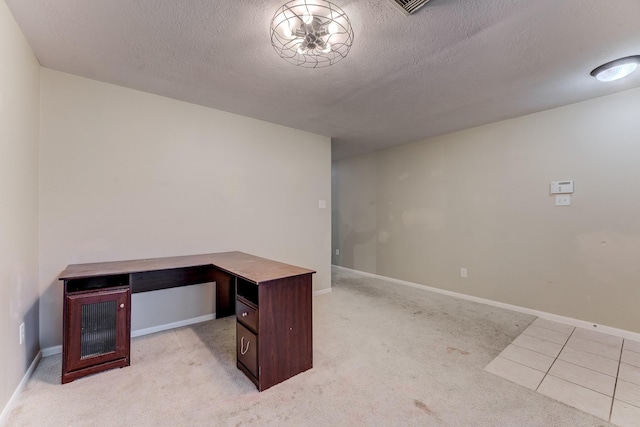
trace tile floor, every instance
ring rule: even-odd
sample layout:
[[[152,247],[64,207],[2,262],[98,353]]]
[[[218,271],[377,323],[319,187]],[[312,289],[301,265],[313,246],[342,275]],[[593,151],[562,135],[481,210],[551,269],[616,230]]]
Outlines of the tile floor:
[[[640,426],[640,342],[538,318],[484,369],[492,373],[622,427]]]

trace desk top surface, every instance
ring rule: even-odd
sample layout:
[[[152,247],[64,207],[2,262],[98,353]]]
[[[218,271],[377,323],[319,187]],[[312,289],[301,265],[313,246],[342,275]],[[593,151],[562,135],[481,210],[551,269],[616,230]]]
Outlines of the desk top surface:
[[[258,284],[283,278],[315,273],[315,271],[239,252],[225,252],[219,253],[191,255],[137,260],[119,261],[68,265],[66,269],[58,276],[58,280],[64,280],[152,271],[189,267],[205,266],[212,265],[233,275],[241,277]]]

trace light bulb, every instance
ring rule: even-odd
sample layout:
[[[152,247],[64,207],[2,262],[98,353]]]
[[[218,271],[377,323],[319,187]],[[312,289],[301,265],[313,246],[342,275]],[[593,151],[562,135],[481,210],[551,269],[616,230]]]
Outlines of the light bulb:
[[[292,35],[292,31],[288,23],[289,22],[287,22],[283,24],[283,33],[285,38],[292,38],[293,34]]]
[[[338,26],[336,22],[331,22],[328,27],[328,31],[330,35],[332,35],[338,32]]]
[[[311,24],[311,23],[313,20],[313,16],[310,12],[306,12],[303,16],[302,19],[305,24]]]
[[[331,44],[327,42],[325,45],[325,48],[323,49],[322,50],[323,53],[327,53],[331,52]]]

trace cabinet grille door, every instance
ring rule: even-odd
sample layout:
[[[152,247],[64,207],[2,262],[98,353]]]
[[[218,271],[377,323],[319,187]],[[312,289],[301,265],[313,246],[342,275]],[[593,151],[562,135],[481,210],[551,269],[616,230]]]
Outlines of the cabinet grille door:
[[[81,360],[88,358],[110,353],[115,352],[116,346],[117,302],[114,300],[88,304],[83,304],[81,316],[82,321],[81,336]]]
[[[95,367],[102,364],[114,363],[119,360],[124,366],[128,366],[130,355],[130,288],[115,288],[114,289],[68,294],[65,299],[65,335],[63,347],[63,381],[65,380],[64,375],[83,369],[93,369],[90,373],[97,372]]]

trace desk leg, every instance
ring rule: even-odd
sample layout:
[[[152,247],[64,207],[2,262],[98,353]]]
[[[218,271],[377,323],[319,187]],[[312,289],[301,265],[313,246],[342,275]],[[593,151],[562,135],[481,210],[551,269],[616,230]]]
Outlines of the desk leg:
[[[213,279],[216,283],[216,318],[220,318],[235,315],[235,303],[236,295],[234,277],[220,270],[215,269],[213,273]]]

